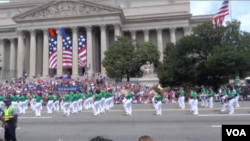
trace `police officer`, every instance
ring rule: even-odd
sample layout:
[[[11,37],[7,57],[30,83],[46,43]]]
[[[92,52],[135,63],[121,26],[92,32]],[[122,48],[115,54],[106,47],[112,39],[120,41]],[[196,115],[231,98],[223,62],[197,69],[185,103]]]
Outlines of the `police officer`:
[[[18,115],[17,107],[12,105],[11,106],[11,101],[10,99],[6,99],[4,102],[5,104],[5,109],[3,111],[3,118],[4,120],[3,127],[5,130],[4,136],[5,140],[6,141],[16,141],[16,131]]]

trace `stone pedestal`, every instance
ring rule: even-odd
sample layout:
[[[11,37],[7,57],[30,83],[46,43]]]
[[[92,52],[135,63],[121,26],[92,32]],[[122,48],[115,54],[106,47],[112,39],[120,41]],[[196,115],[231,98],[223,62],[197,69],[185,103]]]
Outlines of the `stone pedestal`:
[[[155,77],[144,77],[140,78],[130,78],[130,82],[128,83],[139,83],[143,85],[145,85],[149,87],[151,87],[159,83],[159,78]],[[126,82],[126,79],[123,79],[123,82]]]

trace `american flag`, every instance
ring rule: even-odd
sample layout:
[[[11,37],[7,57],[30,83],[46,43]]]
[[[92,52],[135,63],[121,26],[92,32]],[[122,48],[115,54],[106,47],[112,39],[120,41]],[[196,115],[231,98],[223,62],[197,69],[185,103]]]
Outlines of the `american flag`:
[[[221,6],[216,14],[213,18],[212,23],[214,25],[222,26],[225,16],[229,15],[229,2],[228,0],[224,0]]]
[[[63,47],[63,59],[62,57],[63,61],[63,68],[71,68],[72,66],[72,37],[68,36],[63,36],[63,43],[62,41]]]
[[[79,67],[83,67],[86,63],[87,61],[87,57],[86,59],[87,55],[87,51],[86,38],[84,35],[79,35],[78,40],[78,56],[79,60],[78,61],[78,65]]]
[[[50,36],[49,39],[49,68],[56,68],[57,66],[57,37],[55,36]]]

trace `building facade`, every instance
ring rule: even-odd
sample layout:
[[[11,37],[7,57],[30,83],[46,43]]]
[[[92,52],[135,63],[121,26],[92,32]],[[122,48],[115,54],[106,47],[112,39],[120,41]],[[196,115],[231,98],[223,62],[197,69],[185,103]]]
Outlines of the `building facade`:
[[[77,37],[79,33],[85,33],[87,37],[87,64],[90,65],[89,73],[96,72],[105,73],[105,68],[101,65],[101,61],[105,58],[104,53],[115,40],[117,36],[123,35],[138,43],[146,41],[151,41],[156,44],[161,54],[161,60],[166,43],[170,42],[174,43],[184,36],[192,33],[192,28],[204,22],[211,21],[213,15],[192,16],[190,12],[190,0],[181,1],[173,0],[82,0],[44,0],[40,1],[32,0],[10,0],[9,3],[0,4],[0,48],[1,56],[2,76],[16,77],[25,73],[32,77],[46,77],[63,74],[66,70],[62,66],[62,37],[57,34],[57,69],[49,69],[48,59],[49,43],[49,37],[48,28],[52,28],[56,29],[63,28],[72,35],[72,52],[73,56],[72,67],[72,74],[76,76],[81,74],[81,70],[78,66],[78,57]]]

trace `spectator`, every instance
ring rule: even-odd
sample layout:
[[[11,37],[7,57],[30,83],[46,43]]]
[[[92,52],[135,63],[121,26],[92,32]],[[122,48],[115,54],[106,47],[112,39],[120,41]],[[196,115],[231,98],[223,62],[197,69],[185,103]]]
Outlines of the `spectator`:
[[[153,141],[153,140],[150,136],[144,135],[145,136],[141,136],[138,141]]]
[[[89,141],[113,141],[113,140],[102,138],[104,137],[98,136],[94,138]]]

